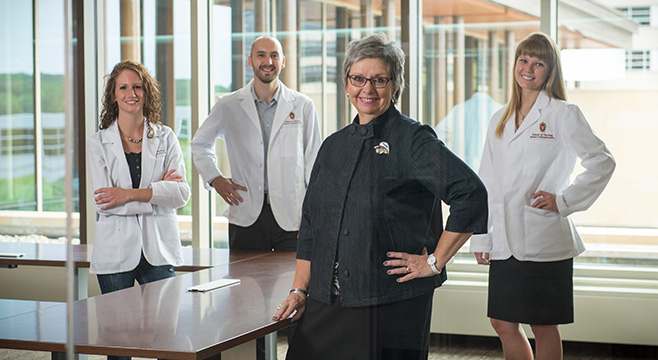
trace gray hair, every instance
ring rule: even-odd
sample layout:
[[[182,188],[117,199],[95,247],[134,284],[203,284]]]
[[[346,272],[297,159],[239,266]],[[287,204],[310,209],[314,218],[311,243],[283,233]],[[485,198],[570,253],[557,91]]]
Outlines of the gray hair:
[[[378,59],[382,61],[390,74],[393,88],[393,101],[397,102],[405,86],[404,73],[405,54],[395,41],[391,41],[385,33],[376,33],[354,41],[349,44],[343,64],[343,78],[344,84],[346,87],[351,66],[355,63],[363,59],[368,58]]]

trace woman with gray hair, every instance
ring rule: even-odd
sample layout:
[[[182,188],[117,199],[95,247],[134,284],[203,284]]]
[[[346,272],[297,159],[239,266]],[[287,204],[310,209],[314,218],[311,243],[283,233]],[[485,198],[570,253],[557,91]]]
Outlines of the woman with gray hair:
[[[444,266],[471,235],[486,231],[487,213],[486,190],[476,174],[438,140],[432,129],[401,114],[394,106],[404,87],[404,54],[398,45],[381,33],[351,42],[346,55],[343,77],[348,97],[358,112],[352,123],[327,138],[318,153],[304,202],[298,245],[296,274],[290,294],[281,304],[273,317],[275,321],[290,317],[299,323],[290,343],[287,359],[426,359],[428,355],[429,331],[433,293],[446,279]],[[441,201],[451,206],[444,232],[442,225]]]

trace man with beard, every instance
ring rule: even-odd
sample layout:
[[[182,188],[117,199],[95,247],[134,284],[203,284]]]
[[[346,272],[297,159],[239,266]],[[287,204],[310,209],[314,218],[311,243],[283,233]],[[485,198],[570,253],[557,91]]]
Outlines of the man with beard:
[[[225,214],[229,221],[229,249],[277,251],[296,251],[297,237],[301,216],[301,207],[313,163],[321,142],[317,113],[310,98],[285,86],[279,79],[280,71],[285,68],[285,59],[280,42],[271,36],[261,36],[253,42],[248,62],[255,76],[245,87],[220,98],[207,118],[195,134],[191,144],[194,162],[208,190],[215,189],[228,205]],[[218,168],[214,142],[220,137],[226,145],[231,177],[224,176]]]

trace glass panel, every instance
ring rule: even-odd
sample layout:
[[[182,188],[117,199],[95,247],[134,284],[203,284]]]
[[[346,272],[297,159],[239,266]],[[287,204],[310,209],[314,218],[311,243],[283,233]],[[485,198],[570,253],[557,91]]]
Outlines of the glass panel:
[[[105,51],[107,68],[103,73],[108,74],[117,63],[124,59],[136,59],[142,62],[151,74],[160,84],[161,98],[163,103],[160,121],[174,130],[178,137],[184,156],[187,173],[187,181],[191,183],[192,169],[191,152],[189,146],[191,138],[190,124],[191,110],[191,82],[190,33],[191,25],[190,2],[185,0],[158,1],[154,0],[142,0],[139,8],[141,21],[138,28],[129,29],[127,25],[111,19],[118,19],[131,10],[126,7],[129,3],[118,0],[107,0],[106,5]],[[185,206],[177,210],[182,242],[186,244],[191,243],[191,200]],[[136,41],[139,43],[132,47],[126,45]],[[121,29],[122,25],[124,27],[123,36]]]
[[[34,76],[33,27],[32,21],[33,17],[32,2],[16,1],[0,1],[0,21],[3,25],[0,30],[0,81],[0,211],[13,210],[36,210],[35,153],[34,110]],[[1,221],[10,225],[11,221]],[[0,233],[5,233],[4,228]]]
[[[65,196],[64,192],[65,186],[65,156],[64,149],[65,141],[64,84],[65,62],[65,49],[64,34],[65,24],[62,10],[64,6],[63,1],[40,1],[39,6],[39,63],[41,86],[41,107],[42,167],[43,211],[66,211]],[[65,224],[61,223],[61,229],[65,229]],[[77,203],[77,185],[75,189]]]
[[[215,0],[212,9],[212,62],[211,66],[212,74],[212,92],[211,108],[220,97],[241,88],[253,78],[253,70],[248,66],[247,59],[249,55],[251,44],[258,34],[255,34],[255,26],[254,5],[253,1]],[[213,190],[215,202],[215,219],[213,219],[213,247],[228,248],[228,231],[227,220],[223,215],[227,208],[227,204]],[[230,176],[230,170],[224,142],[218,139],[216,143],[216,152],[219,168],[226,177]]]
[[[509,88],[512,60],[516,43],[532,31],[539,31],[539,0],[517,2],[520,7],[507,7],[483,1],[460,2],[456,1],[423,2],[423,30],[424,34],[423,65],[423,123],[432,125],[440,138],[476,171],[478,170],[486,132],[491,116],[506,103]]]
[[[568,100],[578,105],[597,135],[603,139],[615,158],[617,166],[610,182],[598,200],[587,211],[575,213],[572,217],[588,249],[585,255],[576,259],[581,262],[594,262],[610,264],[658,265],[658,218],[650,200],[658,198],[658,189],[655,185],[658,174],[658,162],[653,160],[658,129],[656,122],[658,90],[658,67],[651,65],[651,55],[658,51],[658,38],[653,27],[638,25],[637,16],[648,16],[647,8],[628,8],[629,21],[623,18],[599,18],[592,14],[567,11],[566,7],[560,13],[559,24],[569,24],[569,30],[561,26],[558,43],[562,50],[563,67],[567,88]],[[604,1],[609,6],[625,5],[624,1]],[[583,170],[578,167],[574,175]]]

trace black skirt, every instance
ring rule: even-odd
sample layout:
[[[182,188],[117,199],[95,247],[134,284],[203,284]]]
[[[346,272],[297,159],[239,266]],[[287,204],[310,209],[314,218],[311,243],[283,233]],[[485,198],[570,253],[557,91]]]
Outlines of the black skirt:
[[[491,260],[489,275],[488,302],[488,317],[511,322],[536,325],[552,325],[573,323],[574,319],[573,300],[573,259],[549,262],[520,261],[512,257],[506,260]]]
[[[299,322],[290,342],[286,360],[337,360],[424,360],[428,359],[429,337],[433,292],[428,294],[402,301],[383,305],[363,307],[341,307],[339,299],[335,300],[332,305],[327,305],[309,298],[307,303],[306,310]]]

